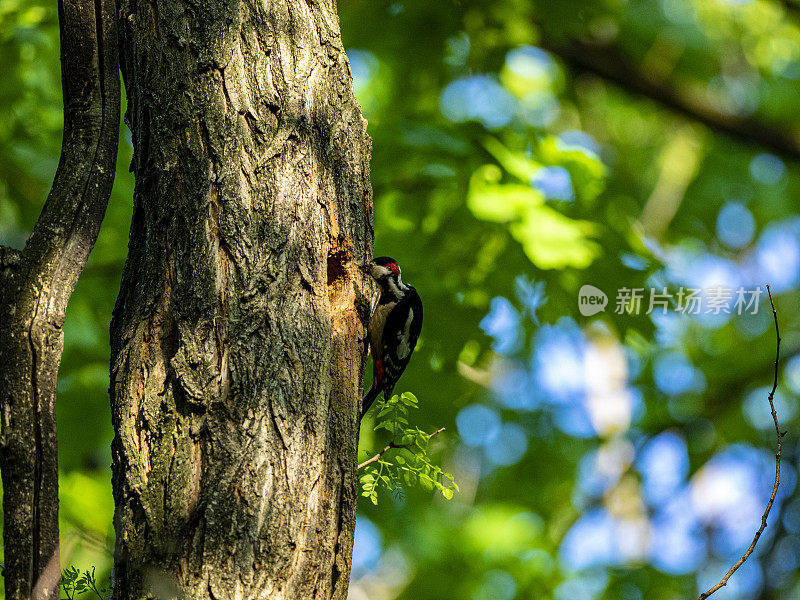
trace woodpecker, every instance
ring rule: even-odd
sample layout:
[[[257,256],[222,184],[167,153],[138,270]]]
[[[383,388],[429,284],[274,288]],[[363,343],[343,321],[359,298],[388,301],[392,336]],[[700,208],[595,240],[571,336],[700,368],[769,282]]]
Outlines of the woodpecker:
[[[385,400],[390,398],[394,387],[408,364],[421,330],[423,315],[423,307],[416,289],[401,280],[401,271],[397,261],[389,257],[378,257],[369,264],[369,273],[380,286],[380,295],[373,309],[368,328],[368,336],[373,364],[373,379],[372,386],[363,399],[362,410],[362,418],[379,394],[383,392]]]

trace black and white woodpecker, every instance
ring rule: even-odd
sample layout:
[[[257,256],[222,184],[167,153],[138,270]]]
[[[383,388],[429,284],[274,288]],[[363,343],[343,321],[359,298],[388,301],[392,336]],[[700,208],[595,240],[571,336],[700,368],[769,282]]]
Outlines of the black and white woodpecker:
[[[376,281],[380,287],[380,295],[373,309],[368,328],[368,336],[373,364],[373,384],[363,400],[361,417],[363,417],[379,394],[383,392],[385,400],[390,398],[395,385],[405,369],[417,342],[421,329],[423,317],[423,307],[416,289],[401,280],[401,271],[397,261],[389,257],[380,257],[373,260],[368,267],[369,273]]]

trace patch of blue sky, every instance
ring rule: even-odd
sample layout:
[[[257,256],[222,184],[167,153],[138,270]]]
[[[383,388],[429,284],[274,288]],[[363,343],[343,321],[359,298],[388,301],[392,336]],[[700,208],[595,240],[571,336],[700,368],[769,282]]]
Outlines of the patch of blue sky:
[[[800,353],[788,360],[784,368],[782,380],[794,394],[800,395]]]
[[[601,568],[595,568],[581,573],[559,584],[554,591],[554,596],[555,600],[594,600],[600,597],[608,586],[609,578],[607,571]]]
[[[772,387],[763,386],[750,391],[742,401],[742,410],[747,421],[754,429],[771,430],[775,427],[767,397]],[[780,388],[776,391],[773,400],[775,409],[781,421],[789,422],[797,415],[797,401],[790,401]]]
[[[523,274],[515,277],[514,287],[515,295],[522,305],[524,313],[531,318],[534,323],[538,325],[537,310],[546,303],[547,297],[545,294],[545,282],[532,279]]]
[[[528,443],[527,435],[523,427],[518,424],[510,422],[507,422],[502,424],[496,434],[488,440],[484,447],[487,458],[494,464],[498,466],[509,466],[515,464],[520,461],[527,451]]]
[[[491,346],[496,353],[508,355],[512,354],[520,348],[522,340],[521,315],[509,300],[503,297],[494,297],[490,303],[490,311],[482,320],[479,325],[482,330],[493,339]]]
[[[557,137],[557,145],[559,149],[566,151],[578,150],[582,151],[590,156],[595,157],[599,156],[600,152],[600,146],[596,140],[589,134],[581,130],[569,130],[561,133]]]
[[[493,392],[501,404],[507,408],[520,411],[532,411],[541,405],[541,398],[531,380],[530,372],[515,365],[497,371],[493,375],[491,384]]]
[[[574,201],[575,197],[571,177],[569,171],[563,167],[559,166],[549,166],[538,169],[531,179],[531,186],[543,193],[547,199],[569,201]]]
[[[461,409],[456,417],[456,423],[461,441],[473,447],[479,447],[496,438],[501,428],[501,420],[499,414],[494,410],[482,404],[472,404]]]
[[[524,45],[509,51],[506,55],[506,67],[515,74],[526,79],[543,79],[551,81],[557,77],[558,73],[558,67],[551,55],[540,48],[534,46]]]
[[[516,101],[500,83],[490,76],[483,74],[478,74],[458,79],[448,84],[442,92],[439,103],[442,114],[449,119],[455,122],[477,121],[482,123],[487,129],[496,129],[507,125],[511,120],[516,109]]]
[[[563,316],[556,324],[542,326],[535,334],[531,368],[535,383],[541,387],[545,400],[555,404],[575,404],[585,400],[586,393],[585,370],[585,351],[586,343],[582,331],[572,319]]]
[[[655,506],[662,506],[677,494],[685,484],[689,468],[689,460],[687,446],[684,438],[672,431],[667,431],[650,439],[640,451],[636,460],[636,468],[642,475],[643,496],[649,504]]]
[[[718,214],[716,222],[716,233],[718,238],[727,246],[733,249],[741,249],[752,241],[755,231],[755,220],[752,214],[743,204],[736,202],[727,202],[721,209]]]
[[[376,569],[379,563],[382,552],[382,537],[380,531],[372,521],[363,515],[359,515],[356,521],[352,560],[352,569],[354,577],[358,577]]]
[[[559,551],[559,560],[568,571],[580,571],[594,567],[618,565],[621,561],[622,555],[618,544],[615,520],[605,508],[594,508],[581,515],[563,538]]]
[[[755,261],[756,273],[763,282],[769,283],[774,293],[781,293],[797,287],[800,282],[800,219],[792,219],[784,222],[771,225],[765,229],[759,237],[755,252]]]
[[[347,50],[347,54],[350,64],[355,89],[357,93],[364,89],[377,75],[379,70],[379,62],[373,53],[367,50],[351,48]]]
[[[675,495],[656,512],[651,520],[651,531],[649,547],[649,557],[653,566],[663,572],[672,575],[679,575],[693,572],[703,564],[707,554],[706,541],[698,522],[688,491],[684,489]]]
[[[658,356],[654,361],[653,370],[654,379],[657,387],[664,393],[670,395],[677,395],[691,391],[701,392],[705,387],[705,378],[691,363],[686,356],[678,352],[669,352]]]
[[[781,181],[786,174],[786,167],[784,162],[778,157],[772,154],[766,153],[762,153],[757,155],[751,160],[749,168],[752,178],[758,182],[767,185],[774,185]]]

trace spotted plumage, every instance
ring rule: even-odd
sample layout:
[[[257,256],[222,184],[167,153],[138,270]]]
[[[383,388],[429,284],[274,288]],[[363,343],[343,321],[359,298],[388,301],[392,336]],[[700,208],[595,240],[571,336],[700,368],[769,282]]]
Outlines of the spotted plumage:
[[[363,400],[362,415],[366,413],[381,391],[385,399],[389,398],[398,380],[407,366],[417,342],[421,330],[423,313],[422,303],[416,289],[402,281],[400,268],[396,261],[388,257],[380,257],[371,262],[369,270],[370,274],[380,286],[380,294],[371,315],[368,336],[373,362],[373,384]]]

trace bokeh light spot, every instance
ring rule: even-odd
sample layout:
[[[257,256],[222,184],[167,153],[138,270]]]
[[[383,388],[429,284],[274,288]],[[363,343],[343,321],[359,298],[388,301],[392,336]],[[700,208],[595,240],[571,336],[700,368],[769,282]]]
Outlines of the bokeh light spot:
[[[735,202],[728,202],[723,206],[718,215],[716,225],[717,237],[730,248],[738,249],[744,247],[752,240],[755,230],[755,221],[752,214],[746,207],[739,203]]]
[[[757,181],[766,185],[773,185],[779,182],[784,176],[786,172],[786,167],[783,161],[776,156],[768,153],[761,153],[754,157],[750,163],[750,175]]]
[[[461,440],[465,443],[472,446],[481,446],[491,439],[495,439],[500,430],[501,423],[500,418],[496,412],[488,407],[480,404],[472,404],[462,409],[458,414],[456,418],[456,422]]]

